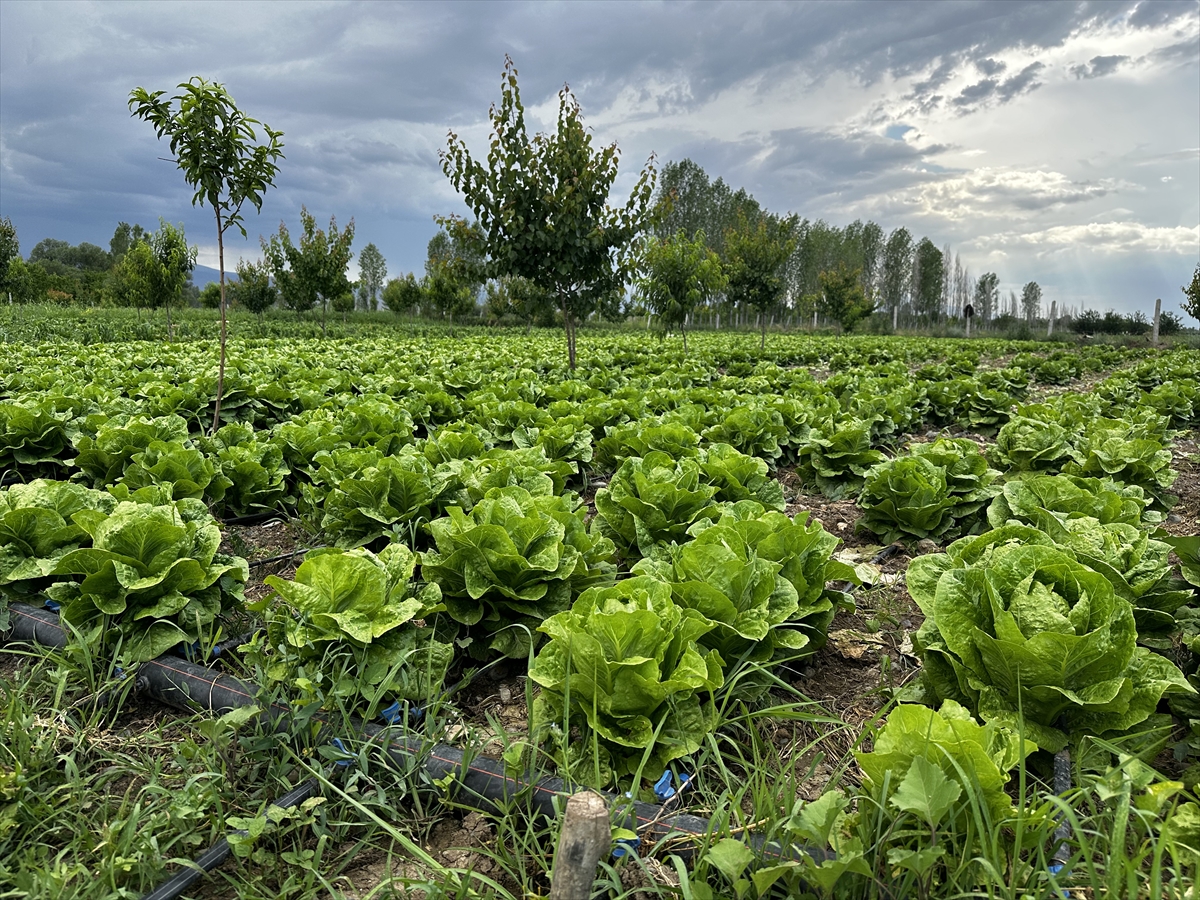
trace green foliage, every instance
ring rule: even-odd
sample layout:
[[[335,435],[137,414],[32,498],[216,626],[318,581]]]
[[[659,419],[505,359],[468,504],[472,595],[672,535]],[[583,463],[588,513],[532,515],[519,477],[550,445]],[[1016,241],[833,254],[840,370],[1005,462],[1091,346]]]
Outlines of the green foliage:
[[[795,247],[795,241],[791,234],[796,224],[794,218],[782,219],[765,215],[752,222],[740,213],[737,224],[725,233],[725,269],[728,280],[727,296],[733,304],[744,304],[758,311],[762,328],[760,350],[764,348],[767,318],[777,307],[784,291],[783,266]]]
[[[178,414],[158,417],[136,416],[124,421],[116,420],[100,423],[93,436],[84,433],[79,435],[74,444],[78,454],[72,462],[95,487],[117,483],[136,453],[146,450],[153,442],[182,442],[188,439],[188,423]]]
[[[673,759],[696,752],[718,721],[711,694],[723,684],[721,656],[713,650],[701,650],[695,642],[714,626],[695,611],[672,603],[670,588],[652,576],[629,577],[610,587],[594,587],[584,592],[570,609],[548,618],[538,629],[550,637],[530,667],[529,677],[542,687],[532,710],[531,735],[535,745],[546,742],[562,770],[579,782],[601,789],[615,781],[624,786],[634,772],[659,773]]]
[[[359,288],[360,300],[364,309],[370,311],[378,310],[378,297],[384,286],[384,282],[387,272],[386,262],[381,252],[373,243],[368,243],[359,254],[359,267],[360,271]]]
[[[1067,430],[1055,422],[1021,416],[1017,416],[1001,427],[990,454],[997,465],[1010,472],[1056,472],[1071,458],[1071,447]]]
[[[637,283],[638,296],[658,317],[662,328],[669,331],[678,328],[681,332],[686,353],[686,323],[698,306],[706,304],[725,289],[727,281],[716,253],[707,248],[703,231],[690,238],[681,230],[668,240],[651,239],[644,252],[641,266],[642,276]]]
[[[437,549],[421,555],[423,578],[440,586],[449,616],[471,629],[469,641],[461,641],[477,659],[498,654],[514,657],[527,656],[535,628],[545,618],[567,608],[578,593],[588,587],[613,580],[612,542],[603,537],[588,535],[584,525],[584,508],[577,508],[564,496],[535,496],[520,486],[491,488],[467,514],[457,507],[450,507],[448,517],[433,521],[429,527]]]
[[[181,642],[193,642],[207,636],[218,614],[240,603],[242,586],[249,574],[246,561],[218,553],[221,532],[200,501],[185,500],[174,503],[160,496],[158,503],[120,501],[110,513],[89,509],[74,513],[71,520],[90,536],[90,546],[81,546],[59,558],[51,574],[55,580],[46,593],[62,606],[61,616],[81,631],[86,641],[116,650],[128,661],[150,660]]]
[[[1158,517],[1147,513],[1148,500],[1140,487],[1120,484],[1110,479],[1084,478],[1073,476],[1039,475],[1005,483],[988,509],[987,518],[994,529],[1012,521],[1047,529],[1049,518],[1062,521],[1083,516],[1094,518],[1103,524],[1114,522],[1138,525],[1144,520],[1155,521]]]
[[[381,296],[384,304],[392,312],[398,314],[410,314],[422,305],[424,294],[423,289],[411,272],[402,278],[396,278],[389,280],[382,290]]]
[[[998,473],[988,468],[986,460],[972,441],[965,439],[939,439],[933,442],[911,444],[912,456],[902,456],[876,466],[868,472],[858,504],[863,510],[860,525],[889,543],[906,536],[921,539],[936,539],[968,533],[982,526],[984,507],[997,491],[991,485]]]
[[[612,541],[623,556],[650,556],[656,547],[685,540],[689,528],[700,519],[716,519],[721,509],[713,500],[718,488],[702,483],[699,460],[687,458],[676,460],[663,451],[652,451],[642,458],[628,457],[613,475],[607,488],[599,489],[595,498],[597,512],[592,529]]]
[[[315,218],[302,206],[301,212],[302,232],[298,245],[294,244],[285,225],[281,222],[278,232],[268,240],[260,237],[265,262],[268,266],[284,305],[298,313],[309,310],[320,302],[324,314],[328,303],[350,291],[347,269],[352,254],[351,247],[354,235],[354,219],[340,232],[333,216],[327,231],[316,227]]]
[[[1090,423],[1085,435],[1075,448],[1075,459],[1063,467],[1064,474],[1096,478],[1108,478],[1121,483],[1142,488],[1151,502],[1152,508],[1162,511],[1169,509],[1177,499],[1166,493],[1178,474],[1171,467],[1171,453],[1155,438],[1141,435],[1137,427],[1124,422],[1100,419]]]
[[[59,408],[59,403],[53,398],[20,402],[0,402],[0,472],[12,472],[25,477],[53,474],[63,466],[70,440],[68,430],[73,410]]]
[[[266,262],[257,263],[239,259],[236,268],[238,280],[230,285],[234,301],[245,310],[260,317],[277,303],[278,292],[271,280],[271,270]]]
[[[614,300],[626,283],[631,264],[630,243],[643,230],[654,182],[654,167],[644,169],[623,208],[606,205],[619,166],[616,144],[594,151],[590,132],[584,127],[580,107],[568,88],[560,90],[556,133],[528,137],[515,66],[507,59],[499,104],[490,111],[493,133],[486,166],[473,158],[462,139],[452,131],[441,158],[443,170],[474,212],[489,277],[523,276],[554,296],[564,316],[570,368],[576,367],[575,324]]]
[[[220,499],[213,498],[215,507],[227,516],[244,516],[270,511],[280,511],[289,495],[288,478],[290,471],[284,462],[282,449],[275,443],[258,440],[252,428],[239,424],[230,424],[219,429],[212,438],[200,440],[199,445],[214,458],[221,476],[228,483]]]
[[[1040,746],[1055,752],[1066,745],[1069,735],[1123,733],[1147,720],[1164,694],[1191,690],[1182,674],[1166,659],[1136,645],[1137,633],[1132,604],[1114,593],[1111,583],[1102,575],[1076,561],[1069,553],[1047,546],[1013,544],[997,540],[998,534],[956,542],[946,555],[924,556],[909,563],[909,592],[927,617],[914,642],[923,662],[923,687],[931,699],[956,699],[987,721],[1015,722],[1020,716],[1025,733]]]
[[[60,558],[73,550],[91,543],[90,535],[72,520],[74,514],[83,510],[95,510],[109,514],[117,502],[109,493],[91,490],[81,485],[39,479],[25,484],[17,484],[0,492],[0,595],[6,600],[29,600],[52,583],[52,574]],[[6,619],[7,613],[0,609],[0,620]]]
[[[297,705],[315,702],[326,708],[371,717],[370,712],[386,705],[387,698],[426,702],[440,690],[453,656],[453,644],[439,638],[433,619],[443,609],[437,585],[416,586],[412,581],[418,557],[402,544],[390,544],[377,555],[365,550],[311,550],[290,581],[270,575],[264,580],[275,592],[252,607],[264,615],[268,627],[244,648],[249,663],[262,669],[266,687],[282,685],[294,692]]]
[[[992,822],[1003,822],[1013,813],[1013,803],[1005,788],[1012,770],[1038,747],[1027,739],[1023,743],[1016,729],[996,721],[980,725],[962,705],[947,699],[937,711],[923,706],[900,704],[890,712],[884,725],[873,737],[873,751],[854,755],[864,774],[863,790],[880,807],[890,806],[915,815],[929,828],[937,828],[952,809],[960,817],[969,813],[957,800],[968,795],[987,807]]]
[[[826,497],[837,500],[858,491],[862,487],[867,472],[875,465],[885,460],[884,454],[872,447],[869,424],[857,419],[849,419],[819,431],[814,429],[797,451],[797,470],[804,480],[815,485]]]
[[[1181,289],[1186,299],[1180,304],[1183,311],[1194,319],[1200,320],[1200,264],[1198,264],[1189,285],[1183,286]]]
[[[874,301],[868,298],[861,284],[861,271],[849,269],[844,262],[835,269],[821,271],[818,277],[821,291],[817,307],[822,314],[838,323],[846,333],[852,331],[856,324],[874,312]]]

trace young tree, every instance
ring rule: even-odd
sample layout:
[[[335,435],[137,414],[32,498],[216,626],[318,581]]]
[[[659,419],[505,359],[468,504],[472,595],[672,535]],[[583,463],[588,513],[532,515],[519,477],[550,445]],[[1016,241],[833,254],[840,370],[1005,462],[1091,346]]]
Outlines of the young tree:
[[[347,274],[354,232],[354,219],[340,232],[332,215],[327,232],[316,227],[315,218],[302,206],[301,215],[302,231],[298,246],[293,243],[285,224],[281,222],[277,234],[268,239],[259,238],[265,260],[286,306],[298,314],[320,302],[322,311],[322,335],[326,335],[327,308],[330,302],[350,290]]]
[[[843,262],[836,269],[824,271],[819,274],[821,289],[818,305],[823,314],[839,323],[845,333],[851,331],[857,322],[870,315],[873,310],[874,304],[864,291],[861,283],[861,273],[856,270],[851,270]]]
[[[553,325],[555,308],[554,297],[546,291],[527,279],[514,276],[508,276],[489,281],[486,287],[487,295],[487,308],[490,314],[497,318],[512,316],[526,325],[527,333],[531,332],[533,325],[537,323]]]
[[[1180,305],[1183,311],[1193,318],[1200,320],[1200,264],[1198,264],[1195,271],[1190,285],[1181,288],[1186,300]]]
[[[513,275],[527,278],[554,295],[564,318],[570,369],[576,366],[575,327],[607,299],[620,294],[632,270],[631,241],[645,228],[655,175],[652,159],[642,173],[624,207],[614,208],[607,201],[618,171],[618,150],[615,144],[595,150],[583,122],[580,107],[567,86],[560,91],[556,133],[528,136],[517,81],[517,71],[510,58],[506,60],[499,105],[490,110],[493,132],[486,164],[475,160],[458,134],[450,131],[447,148],[441,155],[443,171],[466,200],[478,222],[478,238],[469,238],[487,259],[487,277]]]
[[[265,262],[259,263],[239,259],[236,268],[238,280],[232,284],[234,298],[241,307],[259,317],[260,322],[265,311],[275,305],[278,298],[278,292],[271,280],[270,268]]]
[[[382,290],[387,272],[386,262],[382,254],[373,243],[369,243],[359,254],[359,294],[364,302],[364,310],[369,311],[374,311],[378,309],[378,296]]]
[[[689,239],[685,231],[681,230],[668,240],[651,239],[645,251],[642,266],[643,276],[637,283],[638,296],[658,317],[663,328],[667,330],[678,327],[682,335],[684,352],[687,353],[686,326],[688,318],[698,307],[722,292],[728,282],[716,253],[706,247],[704,231],[697,232],[694,239]]]
[[[242,210],[247,201],[260,212],[263,198],[278,172],[278,160],[282,158],[282,133],[243,114],[223,86],[197,76],[177,86],[181,93],[164,102],[165,91],[149,92],[139,86],[130,93],[129,106],[134,116],[150,123],[159,138],[168,137],[173,155],[187,182],[194,190],[192,205],[205,204],[214,210],[218,237],[218,257],[222,297],[219,371],[212,431],[219,427],[226,358],[226,291],[222,235],[231,227],[236,227],[244,237],[247,233],[242,223]],[[261,124],[267,141],[258,145],[254,126]]]
[[[1039,285],[1032,280],[1023,287],[1020,303],[1026,322],[1031,325],[1040,315],[1042,291]]]
[[[219,282],[209,282],[200,290],[199,297],[200,306],[207,309],[219,309],[221,296],[220,287]],[[236,290],[232,290],[231,303],[236,299]]]
[[[732,303],[746,305],[758,311],[761,324],[760,350],[764,349],[768,313],[777,308],[784,291],[783,267],[796,246],[792,233],[796,222],[794,218],[780,219],[774,216],[763,216],[753,225],[741,214],[736,227],[725,234],[726,270],[728,278],[727,295]]]
[[[471,284],[463,282],[452,264],[434,260],[427,267],[429,272],[422,287],[424,296],[432,307],[448,317],[451,327],[455,315],[466,315],[474,309],[476,304],[476,290]]]
[[[405,277],[391,279],[384,287],[381,295],[384,305],[392,312],[398,314],[410,313],[420,307],[424,295],[422,287],[417,281],[413,273],[408,273]]]
[[[331,304],[335,312],[340,312],[342,315],[343,325],[346,325],[348,313],[354,311],[355,305],[355,296],[352,286],[346,292],[333,298]]]
[[[182,301],[183,289],[196,265],[197,247],[188,247],[182,224],[177,228],[160,219],[160,227],[145,240],[136,242],[123,257],[124,274],[133,288],[143,299],[137,306],[145,305],[152,308],[165,307],[168,339],[173,337],[171,308]]]
[[[123,221],[118,223],[113,236],[110,240],[110,247],[109,254],[114,264],[120,260],[133,244],[145,239],[147,233],[140,224],[130,225]]]

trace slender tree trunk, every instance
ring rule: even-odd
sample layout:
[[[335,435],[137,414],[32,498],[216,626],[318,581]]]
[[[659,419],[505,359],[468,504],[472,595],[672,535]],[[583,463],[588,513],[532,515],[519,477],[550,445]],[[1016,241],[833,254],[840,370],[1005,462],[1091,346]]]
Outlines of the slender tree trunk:
[[[327,307],[328,305],[324,297],[321,298],[322,312],[322,317],[321,321],[322,329],[322,337],[324,340],[327,336]]]
[[[212,433],[215,433],[219,426],[224,384],[224,378],[226,362],[227,324],[226,315],[226,282],[223,257],[223,232],[220,210],[218,206],[215,211],[218,230],[219,267],[220,289],[220,350],[218,378]]]
[[[759,317],[761,325],[761,329],[760,352],[765,351],[766,318],[764,314],[760,313]]]
[[[170,301],[168,299],[165,305],[166,312],[167,334],[167,338],[168,342],[172,340],[172,324],[170,312]]]
[[[683,347],[686,358],[687,352],[687,338],[686,323],[681,327],[681,331],[683,342]]]

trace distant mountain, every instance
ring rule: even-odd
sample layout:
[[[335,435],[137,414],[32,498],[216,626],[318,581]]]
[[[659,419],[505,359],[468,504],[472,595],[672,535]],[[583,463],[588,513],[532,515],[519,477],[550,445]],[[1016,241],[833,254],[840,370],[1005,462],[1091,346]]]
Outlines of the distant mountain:
[[[220,273],[218,269],[201,265],[197,265],[193,271],[191,277],[192,282],[199,288],[203,289],[205,285],[211,282],[219,282],[220,277]],[[226,270],[226,281],[237,281],[238,277],[236,271]]]

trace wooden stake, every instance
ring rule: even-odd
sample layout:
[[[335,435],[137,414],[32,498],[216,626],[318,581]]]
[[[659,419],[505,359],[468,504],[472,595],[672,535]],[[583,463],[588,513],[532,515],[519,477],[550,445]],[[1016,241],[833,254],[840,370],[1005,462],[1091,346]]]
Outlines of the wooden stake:
[[[571,796],[568,801],[554,863],[550,900],[587,900],[592,894],[598,864],[611,845],[611,830],[608,807],[604,799],[595,792],[581,791]]]
[[[1057,300],[1052,301],[1049,319],[1047,334],[1047,338],[1052,336],[1054,328],[1056,316],[1056,312]]]
[[[1161,308],[1161,298],[1156,299],[1153,321],[1152,334],[1152,344],[1157,345],[1159,341],[1159,335]]]

